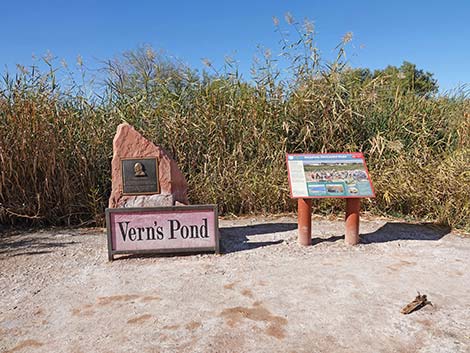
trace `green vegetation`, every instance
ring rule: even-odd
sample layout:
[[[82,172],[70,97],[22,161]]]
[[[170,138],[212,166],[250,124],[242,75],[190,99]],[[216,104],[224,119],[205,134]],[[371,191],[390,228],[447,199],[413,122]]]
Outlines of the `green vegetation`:
[[[405,215],[470,229],[470,101],[465,90],[446,96],[436,96],[437,85],[431,74],[423,72],[410,63],[374,72],[348,68],[344,50],[352,36],[348,33],[337,48],[337,57],[331,61],[324,60],[315,44],[313,27],[310,23],[298,24],[289,16],[288,23],[297,37],[289,38],[280,30],[282,60],[288,63],[288,71],[283,73],[277,68],[276,56],[266,49],[253,64],[251,81],[240,78],[235,62],[228,58],[224,68],[217,70],[207,61],[209,73],[198,73],[145,47],[104,64],[105,78],[103,85],[85,81],[80,85],[72,77],[58,81],[58,70],[48,58],[44,59],[49,70],[41,72],[36,68],[20,68],[14,77],[5,72],[0,88],[0,222],[11,224],[103,224],[103,215],[110,189],[110,160],[112,156],[112,140],[118,123],[127,121],[174,156],[190,183],[190,203],[217,203],[222,213],[264,213],[293,211],[297,206],[289,197],[284,153],[362,151],[365,155],[377,195],[377,199],[364,201],[364,207],[377,214]],[[320,212],[343,210],[341,199],[315,202],[315,211]],[[83,78],[89,73],[82,69]]]

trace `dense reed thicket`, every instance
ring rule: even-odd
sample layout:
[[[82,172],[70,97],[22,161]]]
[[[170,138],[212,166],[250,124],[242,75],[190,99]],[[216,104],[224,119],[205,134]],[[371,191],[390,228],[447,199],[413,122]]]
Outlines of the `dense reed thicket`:
[[[102,224],[110,188],[110,161],[112,154],[112,140],[117,124],[127,121],[156,143],[161,145],[173,155],[189,181],[191,203],[217,203],[222,213],[272,213],[295,210],[295,203],[289,199],[285,159],[285,152],[327,152],[361,151],[365,153],[378,198],[363,202],[366,208],[374,213],[415,217],[470,228],[470,101],[463,89],[451,95],[437,96],[432,89],[422,91],[418,84],[423,75],[412,67],[411,75],[404,76],[403,70],[387,70],[373,74],[366,70],[353,70],[348,67],[344,49],[350,39],[348,34],[337,48],[337,58],[329,62],[323,61],[315,45],[313,27],[307,22],[301,25],[288,16],[287,20],[299,36],[289,39],[281,30],[281,57],[288,71],[277,70],[276,57],[267,50],[253,63],[252,80],[241,79],[233,61],[228,59],[224,68],[217,70],[207,61],[208,73],[200,74],[145,47],[104,63],[104,80],[102,84],[76,84],[71,77],[68,81],[46,58],[49,70],[40,72],[35,68],[20,68],[14,77],[5,72],[0,88],[0,222],[10,224]],[[341,200],[315,202],[316,212],[342,209]],[[95,90],[94,96],[87,92],[91,87]]]

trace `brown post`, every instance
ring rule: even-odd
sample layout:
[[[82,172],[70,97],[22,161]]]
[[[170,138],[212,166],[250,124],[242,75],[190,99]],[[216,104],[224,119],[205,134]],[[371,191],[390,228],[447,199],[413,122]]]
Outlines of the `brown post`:
[[[307,199],[299,198],[298,201],[298,242],[302,245],[306,246],[311,245],[311,225],[312,203],[312,199]]]
[[[360,208],[360,198],[346,198],[346,206],[345,229],[345,240],[346,244],[350,245],[354,245],[358,244],[360,240],[359,237]]]

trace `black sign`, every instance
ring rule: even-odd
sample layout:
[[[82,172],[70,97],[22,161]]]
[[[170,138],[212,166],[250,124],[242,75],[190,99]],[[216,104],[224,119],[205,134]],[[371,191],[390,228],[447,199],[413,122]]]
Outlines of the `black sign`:
[[[158,164],[156,158],[144,158],[142,159],[123,159],[121,167],[122,168],[123,186],[123,194],[126,195],[151,194],[155,194],[160,193],[158,179]]]

